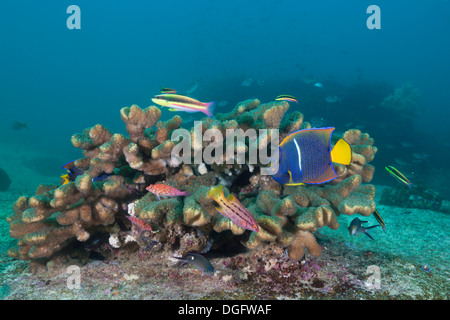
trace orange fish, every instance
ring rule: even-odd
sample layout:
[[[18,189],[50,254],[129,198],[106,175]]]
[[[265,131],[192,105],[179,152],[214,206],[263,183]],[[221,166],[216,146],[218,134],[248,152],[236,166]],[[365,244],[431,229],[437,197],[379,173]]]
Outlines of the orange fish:
[[[158,199],[159,200],[160,200],[160,196],[172,197],[181,196],[186,196],[190,195],[190,193],[186,191],[181,191],[175,188],[168,185],[162,184],[153,184],[155,185],[150,185],[145,189],[148,191],[156,195]]]
[[[127,216],[127,217],[132,223],[133,224],[137,226],[143,231],[145,230],[152,231],[152,227],[149,224],[142,220],[136,217],[131,216]]]

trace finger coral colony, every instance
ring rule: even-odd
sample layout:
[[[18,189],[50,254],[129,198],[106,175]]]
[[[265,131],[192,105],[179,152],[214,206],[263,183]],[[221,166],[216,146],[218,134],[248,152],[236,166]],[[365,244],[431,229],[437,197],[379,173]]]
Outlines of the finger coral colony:
[[[9,249],[8,256],[24,260],[48,259],[75,241],[85,242],[98,232],[108,232],[110,246],[117,248],[129,241],[134,241],[143,249],[170,250],[181,256],[191,252],[207,252],[212,244],[219,246],[235,238],[250,250],[269,244],[286,249],[290,258],[300,260],[306,252],[314,256],[320,255],[322,250],[313,233],[324,226],[336,230],[339,226],[337,217],[341,214],[370,216],[375,210],[375,187],[370,183],[375,169],[370,163],[378,150],[368,134],[355,129],[346,131],[342,136],[332,135],[332,145],[342,137],[351,146],[352,160],[349,165],[333,164],[339,178],[322,185],[283,186],[274,181],[270,176],[261,174],[262,165],[228,163],[225,154],[221,163],[186,164],[171,158],[171,151],[178,143],[171,140],[171,133],[182,125],[182,118],[178,115],[167,121],[160,121],[161,110],[154,106],[142,109],[134,105],[121,109],[120,114],[126,126],[127,135],[112,133],[102,125],[98,124],[72,136],[71,143],[82,150],[84,157],[74,162],[84,173],[65,185],[40,185],[32,197],[22,196],[13,204],[13,214],[8,217],[11,237],[17,239],[17,245]],[[297,111],[286,115],[290,105],[285,101],[277,101],[261,104],[258,98],[240,102],[231,112],[202,119],[201,130],[218,129],[225,138],[229,129],[279,129],[280,141],[292,132],[312,126],[303,120],[303,114]],[[213,187],[222,184],[224,196],[234,195],[256,221],[259,231],[246,230],[216,210],[217,203],[208,195]],[[151,184],[165,184],[186,193],[182,196],[157,199],[156,195],[145,190]],[[198,130],[193,126],[190,130],[193,152],[198,146]],[[259,134],[257,138],[258,148],[267,147],[269,137]],[[127,220],[129,216],[139,219],[149,227],[139,228]],[[249,152],[251,142],[235,145],[235,151]],[[94,178],[107,173],[107,178],[99,181]]]

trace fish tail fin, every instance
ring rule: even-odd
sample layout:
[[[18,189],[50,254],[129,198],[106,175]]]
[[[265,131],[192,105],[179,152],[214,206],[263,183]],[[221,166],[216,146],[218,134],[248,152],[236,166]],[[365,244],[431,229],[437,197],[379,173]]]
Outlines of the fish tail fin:
[[[350,164],[351,160],[351,153],[352,153],[350,145],[343,139],[340,139],[335,145],[331,151],[331,158],[332,162],[338,163],[346,165]]]
[[[185,192],[182,192],[182,196],[190,196],[191,194],[191,193],[187,191],[183,191]]]
[[[220,184],[210,189],[209,193],[208,191],[208,196],[214,199],[215,200],[225,197],[224,196],[222,184],[221,186]]]
[[[212,118],[214,117],[213,114],[216,104],[216,102],[208,102],[210,103],[206,103],[206,110],[204,112],[208,117]]]
[[[365,232],[364,232],[371,240],[375,240],[374,239],[367,231]]]
[[[374,225],[372,226],[366,227],[366,229],[371,229],[372,228],[382,226],[380,225]]]
[[[61,184],[64,185],[69,183],[70,182],[69,177],[69,175],[67,174],[60,176],[61,180]]]

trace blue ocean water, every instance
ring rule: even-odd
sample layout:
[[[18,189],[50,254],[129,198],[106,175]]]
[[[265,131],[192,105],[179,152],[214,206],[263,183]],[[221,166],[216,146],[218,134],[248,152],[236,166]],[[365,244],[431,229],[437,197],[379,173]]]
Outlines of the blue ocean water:
[[[59,161],[80,156],[70,143],[71,135],[99,122],[115,132],[124,132],[118,111],[123,107],[135,104],[145,107],[151,104],[150,98],[163,86],[186,90],[196,81],[200,84],[192,95],[202,101],[223,101],[217,112],[227,112],[238,102],[254,96],[267,102],[280,94],[291,94],[299,97],[301,103],[290,108],[304,113],[306,120],[318,119],[340,131],[359,125],[374,137],[380,150],[374,165],[398,161],[408,173],[428,175],[433,172],[446,170],[442,158],[448,156],[448,130],[446,125],[449,114],[450,93],[447,87],[448,82],[450,47],[443,35],[448,32],[449,22],[445,14],[450,7],[449,1],[346,1],[342,2],[328,1],[192,1],[150,2],[138,1],[120,2],[79,0],[38,2],[32,1],[3,1],[0,5],[0,42],[2,46],[0,85],[1,95],[0,137],[3,141],[56,154]],[[410,83],[421,93],[417,106],[410,114],[379,112],[375,108],[383,98],[405,83]],[[380,8],[381,29],[367,29],[368,7],[374,4]],[[69,5],[77,5],[81,11],[81,29],[68,29],[67,20],[72,15],[66,12]],[[31,130],[11,131],[11,124],[16,121],[26,122]],[[305,80],[316,79],[324,83],[323,88],[314,87]],[[338,103],[327,103],[324,98],[338,96]],[[41,159],[41,163],[54,162],[49,159]],[[248,87],[241,85],[250,79]]]
[[[266,103],[282,93],[299,97],[300,104],[291,104],[290,111],[301,111],[315,126],[335,126],[338,133],[353,128],[359,128],[374,138],[378,151],[373,164],[377,169],[372,183],[394,186],[397,182],[383,170],[385,165],[395,165],[413,181],[423,183],[449,200],[450,192],[446,186],[450,177],[446,161],[450,155],[448,121],[450,114],[450,91],[448,85],[450,46],[448,39],[450,2],[446,0],[419,1],[361,0],[337,1],[257,0],[127,1],[82,0],[60,1],[0,1],[0,166],[12,179],[10,190],[16,193],[32,193],[40,182],[58,183],[62,164],[81,156],[81,152],[71,145],[70,136],[100,122],[113,132],[126,133],[119,112],[121,108],[135,104],[144,107],[152,104],[151,99],[163,87],[175,88],[181,92],[192,91],[190,95],[202,101],[218,101],[216,112],[229,112],[238,102],[255,97]],[[412,99],[401,109],[381,108],[382,101],[406,84],[410,86]],[[66,11],[73,4],[81,9],[81,29],[68,29],[67,22],[71,15]],[[369,29],[367,8],[372,5],[380,7],[381,29]],[[12,130],[11,126],[15,121],[26,122],[29,129]],[[168,119],[174,114],[164,110],[162,119]]]

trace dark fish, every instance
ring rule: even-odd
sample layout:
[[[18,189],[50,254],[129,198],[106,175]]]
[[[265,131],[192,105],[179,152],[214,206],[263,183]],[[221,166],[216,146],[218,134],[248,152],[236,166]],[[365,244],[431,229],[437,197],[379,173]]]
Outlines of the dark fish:
[[[367,228],[362,226],[362,223],[367,223],[367,221],[362,221],[358,218],[355,218],[351,223],[348,229],[349,229],[350,235],[354,236],[358,234],[366,234],[370,239],[374,240],[373,237],[366,231],[372,228],[380,226],[381,225],[376,225],[368,227]]]
[[[163,87],[165,88],[161,88],[160,92],[164,94],[168,93],[172,93],[175,94],[176,92],[176,90],[174,89]]]
[[[183,261],[183,265],[187,263],[192,265],[198,269],[206,273],[212,273],[214,272],[214,268],[207,258],[199,254],[192,253],[188,253],[183,257],[173,257],[182,261]]]
[[[385,167],[386,171],[393,176],[396,180],[410,188],[412,187],[412,183],[397,169],[394,167],[389,165]]]
[[[373,213],[373,214],[378,223],[382,226],[383,230],[386,230],[385,223],[383,219],[377,209],[376,208],[374,212]]]
[[[17,121],[15,122],[11,125],[11,129],[16,131],[18,130],[25,129],[29,130],[28,125],[27,127],[27,123],[24,123],[18,122]]]
[[[272,169],[272,178],[279,183],[284,185],[319,184],[327,182],[338,177],[333,167],[332,162],[348,165],[351,161],[351,146],[344,140],[340,138],[331,151],[331,135],[335,128],[314,128],[300,130],[293,133],[288,136],[280,143],[279,150],[279,162],[278,170]],[[277,167],[272,164],[271,168]]]

